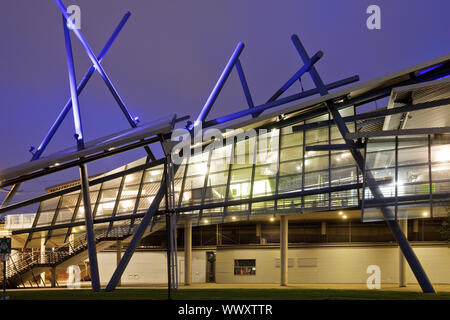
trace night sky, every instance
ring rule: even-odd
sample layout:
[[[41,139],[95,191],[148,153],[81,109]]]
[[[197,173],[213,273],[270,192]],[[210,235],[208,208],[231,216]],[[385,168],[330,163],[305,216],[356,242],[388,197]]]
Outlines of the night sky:
[[[366,0],[253,1],[171,0],[64,0],[65,5],[75,4],[81,7],[81,31],[96,54],[100,51],[110,34],[127,10],[131,11],[132,16],[104,60],[102,64],[130,111],[144,122],[173,113],[181,116],[189,114],[195,119],[237,43],[241,40],[246,45],[241,60],[255,104],[263,104],[302,64],[290,38],[293,33],[297,33],[311,56],[318,50],[324,51],[324,57],[316,66],[326,83],[357,74],[365,81],[450,53],[450,18],[450,0],[392,0],[388,1]],[[53,0],[1,0],[0,5],[1,18],[0,23],[1,44],[0,57],[0,121],[1,147],[0,167],[4,168],[30,160],[29,146],[37,147],[70,95],[61,18],[61,14]],[[96,73],[80,97],[80,104],[85,137],[89,140],[128,128],[128,124],[100,77]],[[210,118],[246,108],[246,103],[236,71],[233,72],[210,114]],[[65,173],[52,175],[24,185],[21,189],[26,196],[41,194],[46,186],[53,185],[68,179],[77,178],[77,169]],[[54,152],[74,144],[72,114],[70,113],[44,155]],[[88,166],[91,174],[109,170],[145,155],[140,150]],[[78,82],[90,66],[90,62],[77,39],[71,36]],[[366,26],[366,9],[371,3],[381,6],[381,30],[369,30]],[[303,81],[305,89],[313,87],[308,74]],[[287,94],[292,94],[301,89],[296,83]]]

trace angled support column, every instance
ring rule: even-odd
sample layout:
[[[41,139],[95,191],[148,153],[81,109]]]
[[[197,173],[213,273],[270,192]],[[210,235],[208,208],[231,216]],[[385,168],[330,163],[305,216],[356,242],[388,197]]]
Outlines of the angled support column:
[[[255,106],[254,105],[250,91],[248,85],[243,69],[241,63],[239,59],[238,58],[235,64],[242,86],[244,92],[249,108],[253,108]]]
[[[117,263],[116,267],[118,267],[120,263],[121,257],[122,245],[122,241],[118,240],[116,244],[117,245],[116,250],[116,259]],[[121,284],[121,279],[119,279],[118,286],[122,285]]]
[[[426,293],[436,293],[423,268],[396,220],[394,215],[390,209],[386,207],[380,207],[385,221],[389,227],[409,265],[422,289]],[[351,152],[354,159],[360,170],[366,173],[366,184],[370,189],[375,199],[382,199],[384,196],[371,173],[364,170],[364,159],[361,153],[356,147],[355,143],[346,137],[349,131],[338,110],[332,102],[327,101],[326,105],[334,121],[346,144],[351,147]],[[328,93],[324,84],[317,71],[312,67],[309,71],[313,81],[322,96]],[[300,55],[304,63],[309,62],[309,57],[305,49],[296,35],[292,35],[292,40]]]
[[[192,220],[188,218],[185,222],[184,237],[184,251],[185,261],[184,259],[185,267],[185,277],[184,281],[185,285],[190,285],[192,282]]]
[[[280,282],[281,286],[287,286],[288,282],[288,218],[285,214],[280,217],[280,267],[281,277]]]
[[[239,42],[228,62],[225,67],[216,84],[210,94],[207,100],[197,118],[194,123],[194,127],[204,122],[210,111],[214,103],[221,91],[231,72],[233,67],[238,59],[243,50],[245,46],[242,42]]]
[[[163,175],[162,181],[160,187],[153,200],[149,208],[135,232],[132,239],[129,244],[121,260],[119,265],[115,271],[108,284],[105,290],[109,292],[110,291],[114,290],[127,266],[146,229],[149,225],[155,212],[157,211],[162,200],[166,192],[166,179]],[[179,166],[175,166],[174,169],[175,173],[178,167]]]
[[[407,283],[407,264],[404,256],[400,247],[398,248],[399,258],[399,287],[406,287]],[[405,234],[405,238],[407,238],[408,230],[408,219],[404,219],[400,221],[401,231]]]

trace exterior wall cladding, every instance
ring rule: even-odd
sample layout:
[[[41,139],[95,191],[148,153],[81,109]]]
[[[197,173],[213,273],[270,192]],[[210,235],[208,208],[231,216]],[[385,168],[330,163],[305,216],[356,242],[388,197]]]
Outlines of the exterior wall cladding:
[[[360,245],[326,245],[301,247],[297,246],[290,246],[289,250],[288,271],[288,280],[290,284],[313,283],[365,283],[369,275],[366,272],[368,265],[378,265],[381,270],[381,282],[385,284],[398,283],[399,256],[399,248],[394,245]],[[192,275],[193,283],[206,283],[206,251],[216,251],[215,276],[216,283],[269,283],[280,284],[280,270],[279,265],[280,251],[278,246],[271,247],[264,246],[259,248],[252,247],[244,248],[232,247],[228,248],[220,247],[216,250],[193,250]],[[166,265],[166,253],[162,251],[147,251],[135,253],[122,278],[122,285],[167,283]],[[450,248],[445,244],[422,244],[413,246],[416,253],[432,282],[436,284],[450,284]],[[115,267],[116,252],[101,252],[98,256],[102,284],[106,283],[110,278]],[[234,259],[256,259],[256,275],[234,275]],[[182,285],[184,278],[184,251],[178,251],[179,267],[179,280]],[[407,276],[408,283],[413,284],[418,283],[408,267]]]

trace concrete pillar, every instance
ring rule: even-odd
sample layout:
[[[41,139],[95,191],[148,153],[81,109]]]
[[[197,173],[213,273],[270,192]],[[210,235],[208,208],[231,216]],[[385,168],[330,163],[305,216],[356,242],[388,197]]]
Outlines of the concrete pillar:
[[[326,221],[322,221],[321,224],[321,240],[322,242],[326,242],[327,240],[327,228]]]
[[[185,223],[184,238],[184,253],[185,257],[184,261],[185,267],[185,282],[184,280],[185,285],[190,285],[192,282],[192,222],[189,218]]]
[[[73,250],[74,236],[74,235],[72,232],[69,236],[69,254],[72,254]]]
[[[407,283],[407,279],[406,275],[407,271],[407,263],[405,258],[399,246],[398,250],[399,254],[399,287],[406,287]],[[408,234],[407,223],[407,219],[402,219],[404,220],[399,220],[399,224],[402,231],[405,235],[406,239]]]
[[[280,260],[281,282],[281,286],[287,286],[288,282],[288,218],[286,215],[282,215],[280,221]]]
[[[418,241],[419,239],[419,219],[414,219],[413,222],[413,232],[414,236],[413,239],[414,241]]]
[[[221,225],[217,224],[216,227],[216,244],[217,246],[222,245],[222,229]]]
[[[122,248],[122,243],[119,239],[117,242],[116,251],[116,262],[117,260],[116,266],[118,267],[120,263],[122,255],[121,256]],[[120,286],[121,284],[121,279],[119,279],[117,286]]]
[[[44,264],[46,263],[45,246],[45,234],[46,233],[42,232],[41,237],[40,255],[40,263]],[[45,272],[42,272],[40,275],[42,279],[43,282],[44,280],[44,284],[43,284],[45,287]]]
[[[56,276],[57,278],[56,271],[56,267],[52,267],[51,270],[51,286],[52,288],[56,287]]]
[[[258,240],[258,244],[261,244],[262,240],[261,242],[261,225],[262,224],[258,223],[256,225],[256,237]]]

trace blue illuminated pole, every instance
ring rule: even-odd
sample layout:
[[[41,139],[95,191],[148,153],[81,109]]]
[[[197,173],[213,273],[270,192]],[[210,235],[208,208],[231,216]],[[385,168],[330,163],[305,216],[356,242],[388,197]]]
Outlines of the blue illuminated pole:
[[[219,94],[223,87],[231,72],[234,65],[238,59],[243,50],[245,46],[242,42],[239,42],[228,62],[225,67],[216,84],[210,94],[206,102],[198,116],[198,117],[194,123],[194,127],[204,122],[212,107]]]
[[[69,98],[62,110],[41,143],[32,156],[31,161],[39,159],[56,132],[67,115],[72,107],[72,100],[73,99]],[[128,11],[121,20],[118,25],[115,29],[100,53],[97,58],[100,61],[102,61],[126,23],[131,15]],[[86,73],[78,86],[77,90],[77,94],[80,95],[95,71],[95,67],[92,65]],[[19,189],[20,189],[21,183],[13,185],[7,195],[2,202],[2,206],[7,206],[11,201]]]
[[[102,78],[116,101],[124,114],[126,118],[129,123],[133,128],[137,126],[136,123],[137,121],[134,119],[132,117],[112,83],[90,47],[82,34],[78,28],[73,27],[72,30],[81,43],[91,61],[95,68],[99,73]],[[70,16],[61,0],[55,0],[55,2],[66,19],[72,26],[75,26]]]
[[[31,160],[35,160],[39,159],[43,152],[54,135],[61,124],[65,117],[72,107],[72,100],[73,99],[69,98],[60,114],[39,146],[33,156]],[[132,13],[127,12],[121,20],[116,28],[110,37],[100,53],[97,58],[99,62],[101,62],[128,20]],[[78,86],[77,90],[77,94],[80,95],[83,90],[94,73],[96,68],[92,64],[91,66],[83,78]]]
[[[317,93],[317,90],[312,90],[308,92],[301,93],[292,97],[288,97],[285,99],[275,100],[283,93],[302,75],[310,70],[314,65],[324,54],[320,51],[319,51],[292,76],[274,95],[263,105],[236,112],[225,116],[219,117],[213,120],[205,122],[204,128],[214,125],[219,124],[239,118],[244,116],[251,115],[257,116],[267,109],[304,97]],[[352,81],[356,79],[350,80]]]
[[[100,289],[100,284],[96,248],[95,237],[93,227],[92,213],[90,200],[89,183],[87,170],[87,166],[84,163],[80,165],[80,176],[84,207],[87,238],[91,280],[92,288],[94,292],[98,292]],[[81,120],[78,99],[76,84],[76,80],[69,29],[68,30],[66,18],[63,15],[63,25],[67,58],[69,78],[70,87],[72,102],[72,107],[74,119],[75,133],[75,137],[77,141],[78,150],[84,149],[84,140]]]

